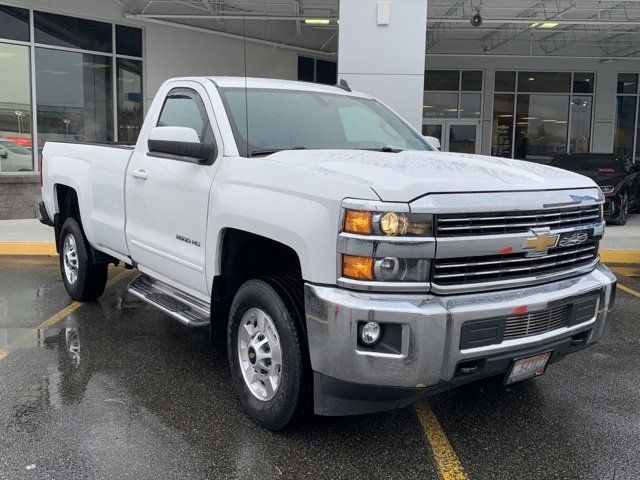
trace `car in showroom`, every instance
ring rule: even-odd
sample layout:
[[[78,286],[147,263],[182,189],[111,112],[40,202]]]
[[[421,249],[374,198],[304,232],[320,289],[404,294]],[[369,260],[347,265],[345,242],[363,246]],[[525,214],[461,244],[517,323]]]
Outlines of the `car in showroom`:
[[[629,155],[608,153],[575,153],[558,155],[549,165],[584,175],[594,180],[605,195],[604,213],[607,223],[618,225],[626,225],[629,213],[640,209],[640,164],[634,162],[633,158]]]

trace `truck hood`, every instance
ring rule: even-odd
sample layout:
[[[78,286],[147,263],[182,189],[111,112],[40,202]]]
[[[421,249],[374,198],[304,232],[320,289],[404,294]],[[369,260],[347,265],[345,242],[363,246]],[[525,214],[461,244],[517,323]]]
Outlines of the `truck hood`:
[[[347,181],[369,185],[383,201],[409,202],[426,194],[435,193],[511,191],[526,190],[546,190],[576,188],[587,188],[596,186],[591,179],[575,173],[544,165],[524,161],[468,154],[409,151],[397,153],[390,153],[355,150],[297,150],[279,152],[264,159],[311,173],[332,176]]]

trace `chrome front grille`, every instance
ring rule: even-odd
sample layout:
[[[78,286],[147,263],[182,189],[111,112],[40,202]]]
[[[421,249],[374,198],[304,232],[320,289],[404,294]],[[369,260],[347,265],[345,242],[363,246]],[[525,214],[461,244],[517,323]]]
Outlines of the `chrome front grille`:
[[[516,339],[548,332],[565,326],[567,321],[569,306],[565,305],[563,306],[543,311],[523,314],[507,317],[506,322],[503,340]]]
[[[545,255],[532,257],[527,257],[526,252],[498,255],[470,257],[435,259],[432,264],[432,281],[434,285],[445,286],[497,282],[504,280],[514,280],[533,277],[540,277],[591,264],[598,260],[598,240],[592,241],[575,246],[552,248]]]
[[[534,228],[541,228],[548,227],[552,229],[571,228],[600,222],[599,205],[592,205],[582,207],[574,207],[562,209],[551,209],[502,213],[447,214],[437,215],[436,220],[436,235],[440,237],[505,234],[527,232]]]

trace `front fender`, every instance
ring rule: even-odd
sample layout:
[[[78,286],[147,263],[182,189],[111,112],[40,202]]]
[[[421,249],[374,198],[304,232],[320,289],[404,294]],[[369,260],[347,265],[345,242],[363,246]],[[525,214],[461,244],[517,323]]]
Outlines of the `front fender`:
[[[305,280],[327,284],[336,283],[336,262],[337,232],[340,215],[340,202],[306,198],[287,192],[267,190],[252,186],[233,184],[217,191],[209,213],[208,242],[215,244],[215,251],[208,244],[206,268],[208,285],[212,285],[214,277],[221,272],[221,247],[224,230],[232,228],[262,236],[279,242],[293,249],[299,257],[302,275]]]

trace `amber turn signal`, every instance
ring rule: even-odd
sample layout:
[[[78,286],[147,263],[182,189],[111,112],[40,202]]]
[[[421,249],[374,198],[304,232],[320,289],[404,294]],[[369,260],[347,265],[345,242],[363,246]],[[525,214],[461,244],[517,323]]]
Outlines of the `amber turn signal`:
[[[371,212],[367,211],[350,210],[346,210],[344,222],[344,231],[349,233],[364,234],[368,235],[371,234],[372,228],[372,217]]]
[[[343,255],[342,260],[343,265],[342,270],[342,276],[358,280],[373,280],[373,267],[374,259],[370,257],[366,257],[347,255]]]

